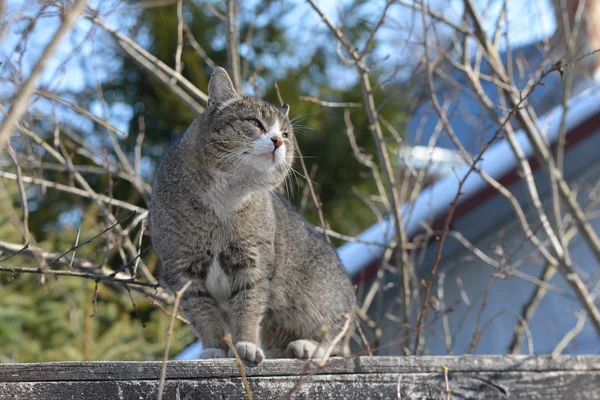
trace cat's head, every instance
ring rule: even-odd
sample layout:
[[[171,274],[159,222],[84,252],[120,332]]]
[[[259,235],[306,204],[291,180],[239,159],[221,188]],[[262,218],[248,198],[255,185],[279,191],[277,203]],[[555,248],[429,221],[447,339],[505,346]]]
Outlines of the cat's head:
[[[226,70],[219,67],[213,72],[209,84],[209,105],[203,120],[204,127],[203,132],[201,155],[211,167],[223,173],[230,174],[232,179],[254,179],[256,183],[264,182],[265,186],[277,186],[281,185],[292,166],[294,155],[294,142],[292,125],[288,117],[289,107],[286,105],[277,107],[253,97],[238,95]]]

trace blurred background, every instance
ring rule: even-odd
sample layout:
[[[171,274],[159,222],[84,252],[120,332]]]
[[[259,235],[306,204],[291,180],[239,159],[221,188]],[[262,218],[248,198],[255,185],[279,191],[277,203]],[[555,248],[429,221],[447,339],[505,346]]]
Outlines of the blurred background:
[[[582,325],[584,347],[564,346],[560,351],[599,352],[600,340],[593,323],[599,267],[593,246],[595,226],[576,244],[587,249],[570,257],[567,235],[572,225],[575,237],[596,214],[577,220],[576,205],[555,199],[563,181],[592,215],[597,179],[591,145],[569,147],[565,138],[594,137],[598,99],[593,89],[600,38],[598,0],[546,0],[308,1],[91,0],[84,6],[40,72],[35,88],[0,155],[0,301],[0,362],[71,360],[149,360],[162,358],[174,298],[152,278],[157,266],[145,221],[154,173],[163,154],[205,107],[208,80],[215,65],[227,68],[242,92],[278,104],[280,96],[289,106],[304,165],[298,160],[284,191],[307,219],[326,232],[355,279],[361,307],[359,325],[348,344],[355,352],[424,353],[506,352],[515,332],[521,352],[520,342],[533,342],[526,306],[547,292],[565,301],[564,311],[550,296],[547,312],[569,315],[559,322],[541,312],[538,336],[549,330],[555,335],[537,351],[551,352],[572,327]],[[0,115],[5,118],[24,84],[61,26],[81,2],[61,1],[0,1]],[[480,196],[488,186],[456,186],[469,174],[473,177],[487,174],[513,195],[514,202],[497,188],[486,198]],[[174,355],[196,340],[181,318],[176,322],[169,354]],[[454,239],[441,262],[434,257],[443,230]],[[552,153],[547,164],[535,159],[534,135]],[[549,270],[576,271],[583,285],[569,283]],[[514,285],[510,279],[528,282],[517,301],[507,306]],[[443,223],[456,196],[462,203],[455,222]],[[444,285],[440,272],[457,298],[443,305]],[[555,163],[564,176],[534,172]],[[502,142],[506,148],[487,161],[483,154]],[[488,348],[480,337],[498,328],[502,339],[490,337]],[[515,134],[525,153],[521,158],[509,138]],[[470,263],[474,259],[494,266],[494,271]],[[536,127],[532,137],[518,132],[530,128],[528,120]],[[466,212],[481,206],[492,207],[475,215]],[[508,320],[494,316],[506,305]],[[486,200],[491,196],[505,196],[497,205]],[[576,133],[587,120],[590,133]],[[530,227],[520,219],[519,203]],[[572,108],[580,114],[566,118]],[[550,329],[542,320],[555,321]]]

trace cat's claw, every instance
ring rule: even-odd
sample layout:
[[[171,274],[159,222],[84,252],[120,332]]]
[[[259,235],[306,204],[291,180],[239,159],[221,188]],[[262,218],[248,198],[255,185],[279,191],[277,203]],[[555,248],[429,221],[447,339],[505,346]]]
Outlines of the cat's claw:
[[[219,348],[206,348],[204,349],[203,349],[199,357],[201,359],[222,358],[227,358],[227,355],[225,351]]]
[[[235,344],[235,348],[239,356],[242,360],[252,362],[257,364],[263,361],[265,357],[263,350],[259,348],[256,344],[246,341],[240,341]],[[230,349],[229,356],[233,358],[233,354]]]
[[[297,340],[289,343],[286,349],[285,355],[289,358],[305,359],[314,358],[319,359],[323,357],[325,353],[325,349],[324,346],[319,346],[318,342],[310,340]]]

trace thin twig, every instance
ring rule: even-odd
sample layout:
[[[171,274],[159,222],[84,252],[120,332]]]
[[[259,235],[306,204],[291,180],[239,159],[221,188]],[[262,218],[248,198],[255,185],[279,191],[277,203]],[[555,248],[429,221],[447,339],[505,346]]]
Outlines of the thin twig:
[[[169,349],[171,341],[173,334],[175,319],[178,312],[179,304],[183,295],[192,283],[190,279],[181,289],[177,291],[175,295],[175,299],[168,329],[166,335],[166,341],[161,372],[160,382],[158,392],[158,400],[162,400],[163,396],[164,388],[166,380],[167,364],[169,356]]]
[[[175,57],[175,72],[179,74],[182,72],[182,64],[181,60],[183,47],[183,27],[184,23],[183,18],[183,0],[177,0],[177,18],[178,22],[177,27],[177,36],[178,40],[177,43],[177,47]],[[175,80],[175,78],[172,79]]]
[[[78,195],[87,198],[95,198],[105,203],[110,204],[135,212],[143,213],[147,211],[146,209],[133,205],[129,203],[100,194],[92,195],[87,191],[70,186],[39,178],[25,176],[21,176],[21,180],[27,183],[31,183],[39,185]],[[18,181],[18,175],[8,172],[0,171],[0,177]]]
[[[120,283],[133,284],[135,289],[151,297],[157,298],[167,303],[171,303],[174,298],[155,282],[146,283],[135,279],[131,276],[125,273],[119,271],[115,271],[105,265],[97,265],[85,259],[75,259],[72,267],[76,269],[81,270],[84,274],[75,274],[74,271],[56,270],[50,270],[47,268],[20,268],[12,271],[8,270],[5,272],[24,273],[44,273],[49,270],[49,274],[60,275],[75,276],[94,280],[99,276],[103,282],[112,283],[117,279]],[[23,246],[11,243],[0,241],[0,251],[6,252],[11,254],[10,256],[0,260],[2,262],[18,254],[22,254],[31,257],[40,257],[47,263],[51,262],[60,265],[68,265],[67,261],[59,257],[59,253],[48,251],[29,245]],[[59,271],[56,273],[51,271]]]
[[[579,312],[577,318],[575,326],[567,332],[555,347],[552,352],[552,356],[557,356],[561,354],[565,349],[572,341],[576,337],[580,334],[583,329],[585,325],[586,319],[586,312]]]
[[[142,286],[153,288],[159,287],[159,285],[140,281],[134,278],[122,278],[118,275],[114,276],[95,273],[63,270],[57,270],[46,268],[12,267],[4,266],[0,266],[0,272],[20,273],[45,274],[59,276],[68,276],[77,277],[101,281],[109,281],[122,284]]]
[[[335,26],[331,20],[327,17],[314,0],[308,0],[308,2],[321,18],[338,41],[342,43],[354,61],[360,84],[363,97],[363,105],[367,114],[370,129],[375,145],[389,195],[390,203],[398,245],[398,274],[404,295],[403,308],[403,319],[407,327],[410,314],[410,296],[412,292],[410,286],[407,245],[408,241],[403,221],[399,195],[397,188],[395,174],[390,159],[383,133],[379,121],[378,113],[374,98],[369,75],[369,69],[365,62],[365,57],[358,52],[354,46],[346,37],[341,29]]]
[[[73,253],[71,259],[69,263],[68,270],[71,271],[76,256],[76,252],[78,245],[79,247],[79,242],[81,231],[81,230],[83,223],[83,213],[81,216],[79,225],[77,231],[74,247]]]
[[[29,209],[26,190],[24,184],[21,167],[19,163],[16,155],[12,147],[9,142],[7,147],[10,156],[13,162],[15,169],[15,176],[17,183],[18,190],[20,198],[22,211],[22,227],[23,239],[26,243],[30,243],[29,222]]]
[[[247,397],[248,400],[252,400],[253,396],[249,386],[249,383],[246,376],[244,366],[242,361],[235,347],[232,342],[231,334],[225,334],[224,340],[228,346],[230,350],[234,356],[236,365],[239,370]]]
[[[299,96],[299,100],[303,101],[307,101],[318,104],[325,107],[336,108],[340,108],[355,107],[357,108],[362,107],[362,104],[354,102],[338,102],[324,101],[312,96]]]
[[[67,106],[79,114],[106,128],[108,131],[113,132],[119,134],[120,137],[124,138],[128,136],[128,134],[112,125],[105,120],[95,115],[71,101],[65,99],[59,96],[54,93],[49,92],[45,90],[36,90],[35,94],[43,97],[49,100],[60,103]]]
[[[486,53],[489,64],[499,80],[510,86],[510,89],[503,88],[503,92],[511,108],[515,110],[515,114],[533,149],[534,154],[550,178],[555,210],[557,210],[558,193],[566,204],[568,209],[573,216],[582,236],[595,258],[600,261],[600,239],[588,220],[584,212],[563,176],[561,171],[557,168],[548,147],[544,141],[545,136],[541,134],[535,123],[536,118],[521,92],[512,82],[512,78],[505,69],[498,49],[489,38],[483,26],[482,18],[472,0],[463,0],[466,13],[472,21],[474,28],[474,34],[480,45]],[[596,305],[591,299],[589,291],[582,279],[576,272],[568,256],[568,248],[559,246],[564,254],[557,254],[559,270],[567,281],[577,296],[579,301],[585,309],[596,331],[600,336],[600,311]],[[561,65],[555,65],[549,70],[556,70]],[[555,217],[556,223],[560,225],[560,218]]]
[[[378,31],[385,21],[387,15],[388,9],[394,2],[394,0],[387,0],[384,9],[380,18],[373,29],[372,29],[368,39],[367,40],[362,51],[360,52],[360,56],[363,57],[370,52],[373,41]]]
[[[449,368],[445,365],[441,367],[443,371],[444,374],[445,386],[446,400],[450,400],[451,398],[451,391],[449,385],[449,380],[448,376]]]
[[[232,82],[236,91],[239,93],[241,82],[240,59],[238,52],[239,44],[238,16],[239,6],[238,0],[227,0],[227,55],[231,74]]]
[[[187,38],[192,47],[196,52],[212,70],[216,69],[217,67],[216,63],[209,57],[204,49],[200,45],[195,38],[189,26],[184,21],[184,30]]]
[[[143,68],[154,75],[162,83],[170,89],[182,100],[200,113],[204,110],[202,105],[206,105],[209,97],[179,73],[175,71],[132,40],[126,37],[108,26],[103,20],[96,16],[84,15],[89,19],[106,31],[116,40],[118,45],[136,62]],[[176,79],[177,85],[170,84],[172,78]]]
[[[327,349],[324,354],[318,365],[321,369],[326,365],[329,358],[334,349],[343,338],[347,332],[350,326],[351,318],[350,313],[344,315],[345,321],[343,325],[342,329],[336,337],[332,341]]]

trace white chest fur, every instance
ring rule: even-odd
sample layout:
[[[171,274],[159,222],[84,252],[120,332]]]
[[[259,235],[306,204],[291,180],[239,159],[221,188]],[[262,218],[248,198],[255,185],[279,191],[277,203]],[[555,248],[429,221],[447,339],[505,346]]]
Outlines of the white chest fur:
[[[206,282],[206,287],[209,294],[214,298],[221,309],[223,310],[227,308],[227,303],[231,296],[231,288],[228,276],[224,272],[217,258],[215,258],[208,271]]]

